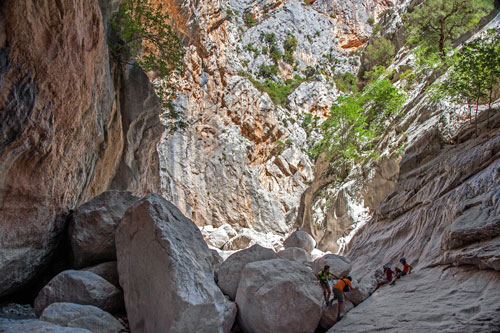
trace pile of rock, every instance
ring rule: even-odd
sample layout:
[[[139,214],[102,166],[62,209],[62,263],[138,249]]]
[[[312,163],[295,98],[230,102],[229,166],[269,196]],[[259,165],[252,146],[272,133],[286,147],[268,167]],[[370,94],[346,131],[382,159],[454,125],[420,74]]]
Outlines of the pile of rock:
[[[321,288],[315,276],[319,267],[328,262],[336,274],[347,275],[351,267],[348,259],[327,253],[312,262],[310,253],[316,251],[314,239],[305,232],[295,231],[284,242],[286,249],[280,250],[283,239],[259,238],[259,233],[241,229],[239,234],[227,224],[217,228],[199,228],[173,205],[160,196],[152,194],[140,199],[127,192],[109,191],[96,197],[76,210],[70,222],[69,237],[72,248],[73,262],[72,269],[61,272],[50,280],[39,293],[34,302],[34,314],[21,320],[0,320],[0,327],[8,332],[54,330],[63,332],[70,328],[72,332],[119,332],[126,327],[112,315],[122,314],[126,310],[131,331],[185,332],[192,331],[229,332],[237,327],[246,332],[313,332],[321,321],[322,328],[330,328],[336,317],[336,305],[326,308]],[[223,251],[230,243],[234,244],[248,235],[252,240],[234,248],[252,246],[239,251]],[[358,302],[353,301],[344,309],[349,309]],[[209,248],[208,243],[217,249]]]

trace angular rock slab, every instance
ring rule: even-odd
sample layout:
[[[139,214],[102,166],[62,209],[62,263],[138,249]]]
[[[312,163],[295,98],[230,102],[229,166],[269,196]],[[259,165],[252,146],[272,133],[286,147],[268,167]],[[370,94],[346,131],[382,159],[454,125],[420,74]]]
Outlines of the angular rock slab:
[[[258,261],[274,259],[279,259],[278,255],[272,250],[256,244],[247,249],[236,252],[230,256],[219,266],[218,275],[218,284],[221,290],[233,300],[236,298],[237,290],[240,280],[243,268],[249,263]]]
[[[298,262],[305,265],[311,265],[311,257],[304,249],[295,247],[290,247],[285,249],[278,252],[277,255],[282,258]]]
[[[334,301],[330,306],[324,306],[323,311],[319,325],[326,330],[330,329],[337,321],[338,309],[338,302]],[[342,311],[342,315],[344,315],[355,307],[350,301],[344,301]]]
[[[65,327],[70,327],[83,328],[95,333],[118,333],[126,328],[114,317],[110,314],[94,306],[86,305],[82,305],[71,303],[54,303],[45,308],[40,317],[40,320],[53,323]]]
[[[123,309],[123,293],[116,287],[98,275],[88,271],[67,270],[55,276],[39,293],[34,302],[35,312],[39,317],[43,310],[52,303],[65,302],[87,305],[92,305],[108,312],[116,312]]]
[[[235,304],[227,300],[215,283],[212,262],[213,258],[200,232],[194,223],[183,215],[176,207],[158,195],[150,194],[137,202],[128,210],[116,233],[116,243],[120,284],[124,290],[126,306],[131,332],[229,332],[234,322],[236,311]]]
[[[343,277],[347,276],[350,272],[352,268],[351,261],[345,257],[334,254],[327,254],[313,261],[313,270],[315,274],[318,274],[321,269],[326,265],[330,265],[330,272],[338,276]]]
[[[236,297],[236,302],[238,306],[238,323],[244,332],[314,332],[321,318],[323,297],[321,287],[310,269],[299,263],[283,259],[274,259],[247,264],[243,270]]]
[[[294,247],[298,247],[303,249],[308,253],[310,254],[316,245],[316,242],[312,236],[306,232],[298,230],[296,231],[295,231],[285,240],[283,244],[285,248]]]
[[[127,191],[110,190],[102,193],[79,207],[75,211],[70,221],[68,229],[75,267],[81,268],[108,261],[116,260],[115,239],[115,231],[123,216],[127,208],[132,204],[139,199]]]

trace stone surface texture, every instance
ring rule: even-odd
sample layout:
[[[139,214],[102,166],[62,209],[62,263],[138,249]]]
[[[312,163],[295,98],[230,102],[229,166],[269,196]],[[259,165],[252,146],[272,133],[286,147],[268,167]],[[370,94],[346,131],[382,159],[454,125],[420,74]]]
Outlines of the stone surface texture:
[[[89,271],[100,276],[115,286],[119,287],[119,279],[117,269],[117,262],[115,261],[109,261],[111,262],[106,262],[90,267],[84,269],[84,270]]]
[[[63,231],[68,211],[109,188],[129,190],[138,195],[159,190],[159,167],[156,146],[163,128],[159,118],[159,106],[148,78],[142,71],[129,67],[123,68],[113,63],[109,56],[102,14],[98,3],[109,5],[107,1],[90,0],[86,1],[9,1],[2,1],[0,28],[0,141],[0,296],[14,292],[35,277],[48,261],[58,242],[58,235]]]
[[[237,252],[228,257],[220,266],[218,272],[218,285],[225,294],[229,296],[233,301],[236,297],[237,291],[244,267],[249,263],[258,261],[276,259],[280,257],[271,249],[263,247],[259,245],[254,245],[249,248]]]
[[[21,333],[19,332],[28,333],[93,333],[92,331],[85,329],[81,328],[65,327],[48,322],[39,320],[32,319],[24,320],[14,320],[7,322],[4,327],[0,319],[0,328],[2,333]]]
[[[311,266],[312,265],[311,261],[311,257],[304,249],[296,247],[290,247],[285,249],[278,252],[277,253],[278,256],[282,258],[294,261],[296,261],[305,265]]]
[[[287,237],[283,244],[285,248],[294,247],[298,247],[304,249],[309,255],[315,247],[316,246],[316,242],[313,237],[306,232],[298,230],[296,230],[291,234]]]
[[[64,302],[95,306],[105,311],[114,313],[123,309],[123,295],[122,291],[98,275],[88,271],[81,271],[69,270],[56,275],[39,293],[34,302],[35,312],[39,315],[52,303]]]
[[[68,235],[70,240],[72,251],[74,267],[80,268],[107,261],[116,260],[115,239],[115,231],[123,216],[127,208],[139,198],[126,191],[111,190],[102,193],[77,208],[70,218]]]
[[[299,263],[283,259],[277,259],[254,262],[247,265],[243,270],[236,298],[236,302],[238,306],[238,323],[244,332],[314,332],[321,318],[322,311],[321,306],[323,299],[321,288],[314,275],[310,269]]]
[[[315,274],[318,274],[321,269],[326,265],[330,265],[330,272],[342,278],[348,276],[352,268],[351,262],[348,258],[334,254],[325,254],[325,255],[317,259],[313,262],[312,268]]]
[[[82,305],[71,303],[53,303],[46,308],[45,308],[40,317],[40,320],[53,323],[61,326],[68,327],[83,328],[95,333],[118,333],[126,329],[117,319],[110,314],[94,306],[88,305]]]
[[[150,194],[135,203],[127,212],[116,233],[116,242],[120,283],[124,291],[126,307],[131,331],[160,332],[196,332],[200,331],[221,332],[229,332],[233,324],[236,313],[236,305],[227,300],[214,281],[213,257],[199,230],[193,222],[187,218],[174,206],[159,195]]]

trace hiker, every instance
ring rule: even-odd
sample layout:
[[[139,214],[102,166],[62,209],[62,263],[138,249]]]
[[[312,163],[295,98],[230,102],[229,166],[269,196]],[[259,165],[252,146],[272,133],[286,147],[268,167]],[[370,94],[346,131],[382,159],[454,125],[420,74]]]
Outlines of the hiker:
[[[345,278],[341,279],[334,285],[333,290],[334,298],[338,300],[338,304],[337,321],[338,321],[343,317],[339,314],[341,314],[344,300],[345,296],[344,292],[346,292],[352,290],[356,290],[359,288],[357,287],[352,287],[351,283],[352,279],[350,275]]]
[[[395,268],[396,274],[396,276],[394,280],[391,284],[392,285],[394,285],[397,279],[398,279],[406,275],[411,273],[412,267],[412,266],[407,263],[405,258],[404,257],[400,259],[400,263],[402,264],[403,268],[402,270],[397,267]]]
[[[383,281],[379,282],[374,291],[374,292],[378,290],[379,286],[380,288],[381,286],[392,282],[393,278],[394,271],[390,268],[388,264],[384,264],[386,265],[383,265],[383,270],[385,274],[385,278]]]
[[[329,280],[330,276],[340,279],[340,278],[331,272],[329,270],[330,266],[328,265],[324,265],[323,269],[318,273],[317,277],[323,290],[323,292],[325,299],[326,305],[329,305],[329,301],[331,293],[331,288],[330,288],[328,280]]]

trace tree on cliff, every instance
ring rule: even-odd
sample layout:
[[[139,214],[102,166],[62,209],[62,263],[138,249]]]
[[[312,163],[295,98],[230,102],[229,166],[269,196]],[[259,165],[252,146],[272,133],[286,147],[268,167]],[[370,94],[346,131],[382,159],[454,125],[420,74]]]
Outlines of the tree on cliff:
[[[180,119],[178,114],[171,102],[174,88],[168,83],[172,73],[182,71],[184,51],[181,43],[169,24],[169,17],[164,7],[160,4],[152,5],[149,0],[123,0],[118,11],[111,20],[111,25],[114,37],[111,41],[110,46],[114,58],[121,62],[129,63],[132,58],[147,72],[153,72],[155,77],[155,91],[158,97],[163,112],[162,116],[166,119],[171,131],[185,127],[186,123]]]
[[[430,52],[438,52],[443,59],[446,54],[446,50],[450,48],[453,41],[477,24],[480,18],[490,11],[493,7],[493,0],[426,0],[421,3],[410,10],[404,17],[407,29],[409,43],[420,43]]]

